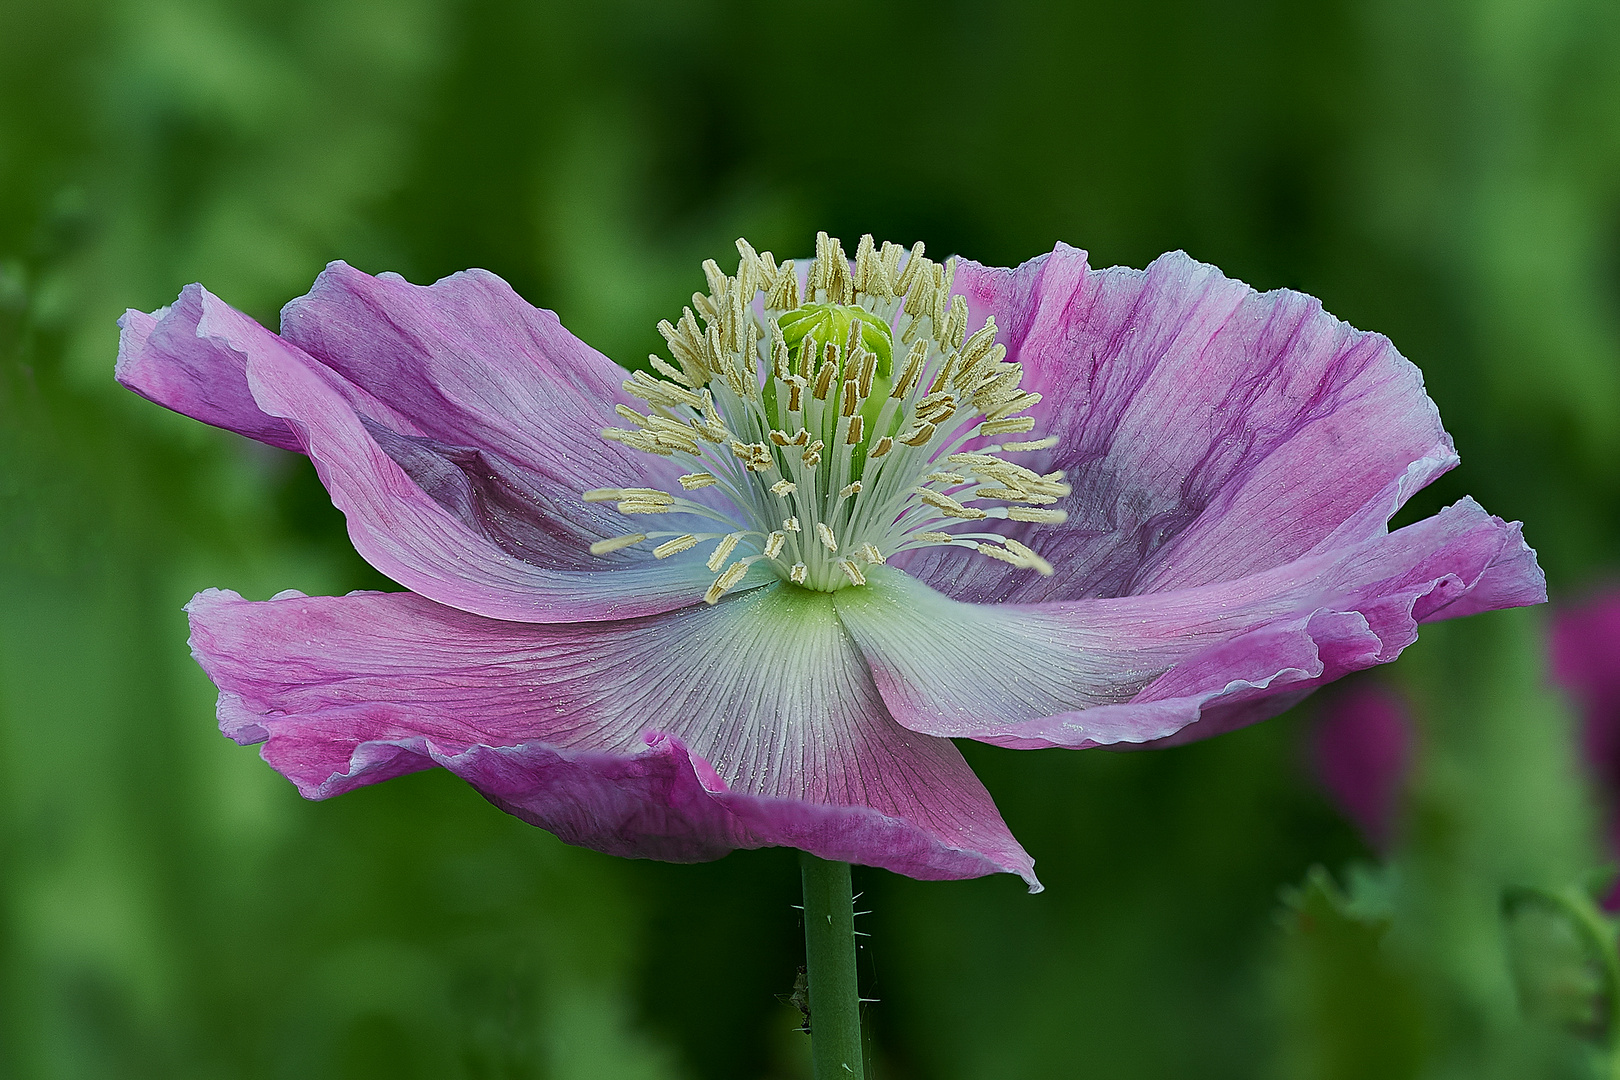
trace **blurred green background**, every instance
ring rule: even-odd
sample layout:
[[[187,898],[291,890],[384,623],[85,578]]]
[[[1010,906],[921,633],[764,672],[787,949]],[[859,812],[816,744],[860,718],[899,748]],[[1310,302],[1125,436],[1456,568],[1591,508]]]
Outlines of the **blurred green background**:
[[[355,555],[308,464],[151,407],[111,382],[119,313],[162,306],[194,280],[268,324],[331,258],[425,282],[470,265],[492,269],[607,354],[632,363],[660,344],[654,330],[740,235],[784,255],[808,250],[818,227],[1013,265],[1066,241],[1135,267],[1178,246],[1261,288],[1299,287],[1357,326],[1386,332],[1424,371],[1464,460],[1402,519],[1472,493],[1499,515],[1525,520],[1557,598],[1579,596],[1620,566],[1620,11],[1614,0],[1206,0],[771,4],[642,0],[0,0],[0,1076],[26,1078],[794,1078],[808,1073],[788,994],[801,953],[791,852],[743,852],[701,867],[623,861],[560,845],[435,771],[315,804],[214,730],[211,686],[188,658],[181,605],[199,588],[330,593],[383,584]],[[1499,905],[1505,886],[1565,887],[1603,861],[1564,702],[1544,683],[1543,612],[1513,612],[1432,627],[1392,672],[1421,707],[1420,750],[1395,851],[1383,864],[1319,794],[1303,761],[1313,706],[1244,732],[1151,755],[965,749],[1038,864],[1048,892],[1029,898],[1013,878],[926,884],[859,868],[873,1074],[886,1078],[1600,1076],[1605,1033],[1578,1035],[1521,1007]]]

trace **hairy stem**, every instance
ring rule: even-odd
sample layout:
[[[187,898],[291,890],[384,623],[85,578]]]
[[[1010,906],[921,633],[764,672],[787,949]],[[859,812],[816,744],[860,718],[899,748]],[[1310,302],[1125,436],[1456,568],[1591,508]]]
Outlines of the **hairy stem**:
[[[864,1076],[850,866],[846,863],[825,861],[801,852],[813,1074],[815,1080],[861,1080]]]

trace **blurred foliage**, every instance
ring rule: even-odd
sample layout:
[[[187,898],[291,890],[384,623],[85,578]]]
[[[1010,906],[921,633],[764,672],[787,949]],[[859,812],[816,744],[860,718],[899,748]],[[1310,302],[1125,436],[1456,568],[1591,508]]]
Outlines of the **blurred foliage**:
[[[1620,6],[1604,0],[1061,3],[763,4],[642,0],[5,0],[0,6],[0,1075],[23,1077],[795,1077],[806,1059],[788,994],[799,959],[791,853],[756,851],[697,868],[625,862],[562,846],[432,772],[314,805],[212,729],[212,689],[186,656],[181,603],[203,586],[330,593],[384,584],[358,560],[307,466],[146,405],[112,386],[113,322],[123,307],[157,308],[195,279],[267,323],[332,257],[426,281],[472,264],[495,270],[610,355],[633,362],[658,344],[653,326],[701,282],[696,267],[741,234],[781,254],[805,250],[815,229],[897,238],[1008,265],[1070,240],[1107,265],[1182,247],[1261,287],[1302,287],[1358,326],[1385,331],[1423,368],[1466,462],[1409,511],[1424,514],[1466,492],[1527,527],[1559,594],[1620,568]],[[1565,890],[1598,860],[1563,704],[1543,688],[1539,615],[1515,612],[1430,628],[1398,670],[1424,708],[1420,760],[1391,862],[1342,895],[1320,872],[1370,855],[1313,790],[1295,748],[1306,714],[1186,748],[1137,756],[967,749],[1050,888],[1031,899],[1010,878],[938,885],[859,870],[878,1077],[1518,1077],[1583,1075],[1581,1034],[1526,1016],[1514,975],[1520,930],[1502,916],[1507,889]]]

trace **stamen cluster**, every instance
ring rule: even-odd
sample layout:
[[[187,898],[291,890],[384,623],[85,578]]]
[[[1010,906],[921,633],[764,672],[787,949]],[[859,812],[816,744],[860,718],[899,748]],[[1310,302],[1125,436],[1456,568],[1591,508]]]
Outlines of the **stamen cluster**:
[[[708,567],[718,575],[703,599],[713,604],[763,559],[784,579],[821,592],[866,584],[865,569],[901,551],[933,544],[960,547],[1047,575],[1053,568],[1028,546],[999,534],[941,530],[986,518],[1056,524],[1066,516],[1050,505],[1070,492],[1060,473],[1039,474],[1000,455],[1050,448],[1057,439],[1004,442],[962,450],[971,439],[1029,433],[1036,419],[1024,414],[1041,396],[1021,390],[1022,366],[1006,362],[993,318],[969,335],[967,302],[950,292],[956,263],[927,260],[920,242],[910,250],[862,236],[852,266],[839,241],[820,232],[802,289],[796,268],[738,239],[738,271],[728,277],[712,259],[702,264],[710,291],[696,294],[677,323],[660,322],[671,358],[650,357],[653,374],[638,371],[623,383],[626,393],[647,403],[647,412],[617,406],[628,427],[604,429],[602,437],[689,466],[678,482],[685,492],[715,486],[725,493],[731,512],[658,488],[599,488],[583,493],[588,502],[614,501],[623,515],[686,513],[716,521],[722,528],[707,532],[633,532],[591,545],[597,555],[657,540],[651,554],[659,560],[713,541]]]

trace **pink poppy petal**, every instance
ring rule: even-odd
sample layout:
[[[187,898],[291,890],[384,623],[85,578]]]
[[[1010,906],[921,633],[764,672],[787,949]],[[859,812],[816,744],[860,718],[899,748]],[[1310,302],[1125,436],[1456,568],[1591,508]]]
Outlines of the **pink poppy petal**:
[[[499,277],[482,269],[459,272],[428,286],[415,285],[396,274],[368,275],[342,262],[334,262],[319,276],[310,292],[283,307],[281,335],[357,386],[388,402],[411,422],[416,432],[444,445],[481,451],[508,464],[531,489],[574,499],[586,489],[617,486],[674,487],[680,470],[666,460],[601,439],[602,428],[624,426],[613,407],[621,403],[646,412],[646,404],[624,393],[625,370],[563,328],[555,313],[532,306]]]
[[[1335,547],[1379,534],[1395,508],[1458,460],[1417,370],[1381,335],[1360,332],[1324,312],[1318,300],[1286,289],[1262,294],[1179,252],[1164,255],[1145,270],[1087,268],[1085,253],[1061,244],[1054,252],[1009,271],[963,262],[955,285],[968,299],[974,325],[993,314],[1012,359],[1024,365],[1024,388],[1042,393],[1035,434],[1060,437],[1055,450],[1017,455],[1019,461],[1043,472],[1062,468],[1075,491],[1060,504],[1070,516],[1063,526],[1027,526],[1010,531],[1061,569],[1045,580],[985,561],[964,564],[945,549],[913,557],[904,566],[951,596],[983,602],[1076,599],[1175,590],[1235,579],[1291,562],[1331,538]]]
[[[302,447],[295,433],[283,418],[266,414],[254,400],[246,378],[245,357],[232,350],[219,348],[215,342],[198,336],[196,330],[205,299],[214,299],[198,284],[186,286],[173,306],[148,314],[131,309],[119,320],[120,341],[114,376],[120,384],[151,401],[204,422],[286,450],[301,452]]]
[[[152,326],[130,319],[121,365],[140,391],[173,408],[200,407],[185,391],[197,383],[232,387],[226,374],[238,372],[264,423],[281,423],[311,459],[337,507],[346,514],[351,539],[362,557],[390,578],[442,603],[494,618],[537,621],[626,618],[696,603],[713,578],[699,550],[657,563],[631,551],[591,556],[590,543],[638,527],[603,504],[584,504],[573,491],[529,486],[528,475],[491,455],[444,445],[425,436],[410,419],[199,287],[193,287]],[[690,522],[662,514],[658,526],[680,530]],[[739,589],[767,580],[769,575],[757,570]],[[250,426],[237,407],[235,430]]]
[[[1506,524],[1466,499],[1430,519],[1352,547],[1323,553],[1231,582],[1139,596],[1030,605],[975,605],[955,601],[897,572],[874,567],[868,587],[836,593],[840,616],[867,658],[880,691],[894,718],[914,730],[1023,748],[1189,741],[1274,715],[1323,682],[1393,659],[1415,639],[1418,623],[1475,611],[1472,593],[1483,592],[1499,607],[1543,602],[1545,583],[1515,524]]]
[[[437,764],[454,771],[503,808],[572,842],[616,854],[679,860],[711,859],[730,849],[785,845],[924,878],[961,878],[1008,870],[1035,884],[1030,859],[1007,830],[989,796],[950,741],[910,732],[890,719],[860,657],[843,634],[828,596],[776,585],[704,606],[623,622],[534,625],[487,620],[404,592],[315,599],[294,594],[258,604],[219,590],[202,593],[190,605],[193,653],[220,689],[221,730],[242,743],[264,742],[263,757],[313,799]]]

